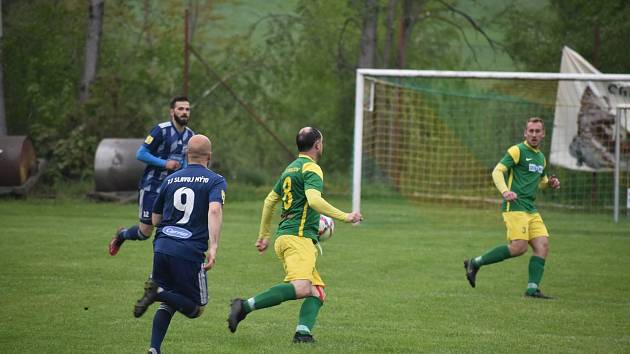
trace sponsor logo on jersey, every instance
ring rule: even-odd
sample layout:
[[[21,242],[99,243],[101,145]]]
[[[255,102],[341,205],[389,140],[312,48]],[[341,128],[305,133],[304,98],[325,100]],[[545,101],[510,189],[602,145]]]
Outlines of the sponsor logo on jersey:
[[[162,229],[163,233],[169,236],[170,236],[183,239],[191,238],[192,234],[191,232],[185,229],[173,226],[167,226]]]
[[[540,165],[535,165],[537,164],[530,163],[529,166],[529,171],[531,172],[535,172],[541,174],[543,173],[544,167]]]
[[[146,145],[147,144],[151,144],[152,143],[154,139],[153,136],[149,135],[148,135],[145,140]]]

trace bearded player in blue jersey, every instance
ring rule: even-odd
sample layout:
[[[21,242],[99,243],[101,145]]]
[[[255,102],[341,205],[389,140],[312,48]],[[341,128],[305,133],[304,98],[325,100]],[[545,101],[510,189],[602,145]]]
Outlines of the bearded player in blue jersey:
[[[195,133],[187,127],[190,114],[190,104],[187,97],[180,96],[172,99],[170,105],[170,120],[159,124],[153,128],[136,154],[137,159],[147,164],[139,186],[139,195],[138,199],[140,223],[127,228],[119,228],[109,243],[109,253],[112,257],[117,254],[124,241],[129,240],[147,240],[153,232],[153,226],[151,222],[152,207],[159,192],[164,178],[173,172],[181,168],[186,162],[186,146],[189,140]]]
[[[188,143],[188,166],[181,170],[167,177],[163,183],[153,208],[152,220],[157,229],[154,244],[154,254],[152,276],[145,284],[144,294],[135,305],[134,316],[139,318],[153,302],[160,301],[161,303],[154,317],[149,353],[160,353],[160,348],[174,313],[178,311],[189,318],[195,318],[201,315],[208,299],[207,290],[206,271],[212,268],[215,263],[222,221],[222,208],[225,201],[225,193],[227,185],[225,179],[207,168],[211,155],[211,144],[208,138],[202,135],[194,135]]]

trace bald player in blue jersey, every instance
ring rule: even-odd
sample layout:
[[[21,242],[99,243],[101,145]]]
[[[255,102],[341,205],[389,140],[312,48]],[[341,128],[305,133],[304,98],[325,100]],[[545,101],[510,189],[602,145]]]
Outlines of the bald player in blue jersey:
[[[215,173],[207,168],[211,157],[211,144],[208,138],[202,135],[194,135],[188,143],[188,166],[165,178],[153,208],[152,220],[157,229],[154,244],[154,254],[152,276],[145,284],[144,295],[137,302],[134,308],[134,317],[141,317],[149,306],[157,300],[161,303],[154,317],[149,353],[160,353],[160,348],[169,326],[172,317],[177,310],[189,318],[195,318],[201,315],[208,299],[207,291],[206,272],[214,266],[217,252],[222,220],[222,207],[225,202],[226,182],[224,177]]]
[[[117,254],[124,241],[129,240],[147,240],[153,232],[153,226],[151,220],[152,208],[165,177],[182,167],[186,162],[185,156],[187,143],[194,133],[187,125],[190,115],[190,104],[187,97],[181,96],[172,99],[170,105],[170,120],[159,124],[153,128],[136,154],[137,159],[147,164],[139,185],[139,194],[138,198],[139,210],[139,224],[126,228],[119,228],[110,242],[108,252],[112,257]]]

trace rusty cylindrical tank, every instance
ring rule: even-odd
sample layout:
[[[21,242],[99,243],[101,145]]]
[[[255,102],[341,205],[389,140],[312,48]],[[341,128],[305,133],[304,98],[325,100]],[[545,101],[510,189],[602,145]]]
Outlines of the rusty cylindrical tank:
[[[146,165],[136,159],[136,152],[143,142],[143,139],[128,139],[108,138],[102,140],[98,146],[95,155],[94,165],[95,191],[100,192],[137,191],[139,181]]]
[[[29,177],[36,171],[37,165],[35,150],[31,141],[27,136],[0,136],[0,186],[20,186],[24,184]]]

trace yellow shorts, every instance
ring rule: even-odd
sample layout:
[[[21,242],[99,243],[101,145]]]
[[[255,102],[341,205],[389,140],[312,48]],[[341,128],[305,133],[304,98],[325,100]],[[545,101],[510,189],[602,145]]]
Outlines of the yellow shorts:
[[[539,213],[529,213],[522,211],[515,211],[511,212],[503,212],[503,219],[506,225],[507,231],[507,240],[526,240],[528,241],[538,237],[548,236],[548,232],[544,223]]]
[[[288,282],[295,280],[310,280],[313,285],[325,286],[316,268],[316,261],[318,253],[317,249],[310,238],[304,237],[299,237],[291,235],[281,235],[275,241],[274,245],[275,251],[282,263],[286,275],[283,281]]]

